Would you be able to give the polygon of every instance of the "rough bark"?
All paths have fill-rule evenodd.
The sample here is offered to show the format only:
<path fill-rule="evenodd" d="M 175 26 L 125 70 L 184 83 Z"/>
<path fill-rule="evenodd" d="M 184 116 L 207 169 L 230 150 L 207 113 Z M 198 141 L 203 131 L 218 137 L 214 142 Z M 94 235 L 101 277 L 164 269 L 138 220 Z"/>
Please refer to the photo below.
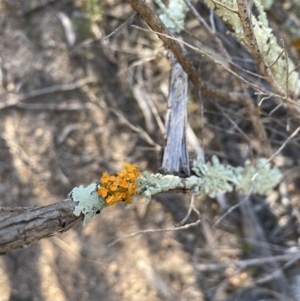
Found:
<path fill-rule="evenodd" d="M 73 227 L 76 223 L 82 219 L 82 216 L 77 216 L 73 215 L 75 204 L 72 199 L 68 198 L 61 202 L 42 207 L 10 208 L 0 208 L 0 254 L 3 254 L 14 249 L 25 247 L 34 242 L 53 235 L 56 233 L 62 233 Z"/>

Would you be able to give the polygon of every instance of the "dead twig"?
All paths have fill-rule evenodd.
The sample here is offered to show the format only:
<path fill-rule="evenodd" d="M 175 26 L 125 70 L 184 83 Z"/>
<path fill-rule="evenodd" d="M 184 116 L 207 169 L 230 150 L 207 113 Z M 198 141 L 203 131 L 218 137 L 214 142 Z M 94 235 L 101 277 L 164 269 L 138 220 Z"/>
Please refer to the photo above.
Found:
<path fill-rule="evenodd" d="M 189 224 L 177 227 L 175 226 L 171 228 L 159 229 L 151 229 L 141 230 L 136 232 L 130 233 L 132 234 L 125 235 L 115 240 L 108 245 L 108 247 L 111 247 L 119 242 L 129 238 L 131 238 L 141 234 L 153 233 L 162 232 L 166 232 L 175 231 L 184 230 L 188 229 L 192 227 L 196 227 L 200 224 L 201 220 L 200 212 L 194 207 L 194 203 L 192 201 L 191 204 L 192 211 L 194 211 L 198 217 L 197 221 Z"/>
<path fill-rule="evenodd" d="M 295 258 L 299 258 L 300 254 L 298 251 L 297 253 L 293 253 L 275 256 L 257 258 L 251 259 L 241 260 L 233 262 L 224 263 L 218 264 L 200 264 L 196 265 L 196 269 L 203 272 L 208 272 L 217 271 L 231 267 L 234 268 L 241 269 L 245 269 L 250 267 L 259 266 L 276 262 L 287 261 L 291 260 Z"/>
<path fill-rule="evenodd" d="M 128 19 L 114 30 L 111 33 L 104 37 L 104 40 L 107 40 L 108 39 L 115 34 L 125 26 L 126 26 L 133 21 L 137 14 L 138 13 L 133 13 Z"/>
<path fill-rule="evenodd" d="M 110 108 L 111 112 L 112 112 L 124 123 L 131 129 L 140 135 L 140 137 L 150 145 L 152 145 L 158 151 L 162 148 L 156 143 L 154 141 L 148 134 L 148 133 L 138 126 L 135 126 L 129 122 L 126 118 L 120 111 Z"/>
<path fill-rule="evenodd" d="M 263 164 L 257 172 L 252 178 L 252 181 L 254 181 L 258 175 L 259 173 L 266 165 L 267 164 L 274 159 L 274 157 L 282 151 L 289 141 L 293 138 L 299 133 L 300 129 L 300 127 L 298 127 L 285 141 L 272 156 L 270 156 L 268 160 Z"/>
<path fill-rule="evenodd" d="M 56 233 L 62 233 L 73 227 L 76 223 L 82 219 L 82 216 L 77 216 L 73 215 L 75 204 L 72 199 L 69 198 L 64 201 L 47 206 L 41 207 L 23 208 L 17 207 L 16 210 L 13 208 L 8 208 L 8 210 L 2 207 L 0 211 L 6 213 L 9 211 L 10 214 L 0 219 L 0 254 L 2 254 L 15 249 L 21 248 L 41 239 L 54 235 Z"/>
<path fill-rule="evenodd" d="M 189 79 L 195 87 L 208 96 L 217 97 L 226 101 L 239 102 L 246 96 L 240 95 L 236 93 L 222 91 L 214 87 L 212 87 L 200 79 L 198 72 L 189 60 L 185 54 L 178 40 L 174 38 L 170 31 L 166 27 L 154 11 L 145 0 L 127 0 L 134 10 L 138 13 L 139 17 L 147 23 L 150 27 L 158 36 L 170 50 L 181 65 L 183 69 L 187 74 Z"/>
<path fill-rule="evenodd" d="M 186 216 L 179 222 L 174 225 L 174 227 L 179 227 L 185 224 L 185 223 L 188 219 L 190 216 L 192 212 L 194 207 L 195 195 L 193 194 L 191 198 L 191 200 L 189 208 Z"/>
<path fill-rule="evenodd" d="M 247 201 L 247 200 L 252 193 L 253 188 L 253 184 L 252 186 L 247 196 L 246 196 L 240 201 L 235 205 L 229 208 L 229 209 L 214 223 L 213 228 L 219 227 L 217 226 L 230 214 L 236 209 L 241 206 L 241 203 Z"/>
<path fill-rule="evenodd" d="M 225 101 L 236 102 L 242 104 L 246 107 L 252 123 L 255 132 L 258 138 L 261 143 L 262 149 L 262 154 L 266 156 L 270 156 L 271 150 L 267 137 L 265 130 L 261 122 L 257 111 L 251 99 L 245 94 L 234 94 L 234 97 L 231 92 L 220 91 L 215 89 L 215 91 L 210 91 L 215 94 L 209 94 L 210 96 L 219 98 L 221 100 Z M 178 42 L 192 49 L 201 54 L 203 54 L 214 61 L 216 63 L 222 66 L 226 70 L 242 81 L 249 85 L 253 87 L 257 90 L 262 93 L 268 93 L 262 90 L 261 88 L 254 84 L 248 81 L 238 74 L 229 68 L 212 56 L 191 45 L 169 35 L 163 34 L 158 32 L 154 32 L 160 36 L 164 36 L 170 39 Z M 140 30 L 151 32 L 151 31 L 140 28 L 136 26 L 132 25 L 134 27 Z M 207 94 L 204 90 L 202 91 L 200 86 L 196 86 L 199 90 L 203 92 Z M 275 97 L 282 98 L 280 95 L 273 94 Z M 225 98 L 222 96 L 227 95 Z M 185 72 L 184 66 L 182 66 Z"/>
<path fill-rule="evenodd" d="M 60 92 L 70 91 L 81 88 L 82 86 L 93 83 L 97 83 L 97 79 L 93 77 L 88 77 L 79 80 L 75 82 L 66 84 L 52 86 L 36 90 L 33 90 L 29 92 L 25 93 L 21 96 L 12 99 L 2 103 L 0 103 L 0 110 L 3 109 L 14 106 L 20 105 L 20 103 L 31 98 L 50 94 Z"/>
<path fill-rule="evenodd" d="M 181 66 L 170 52 L 169 57 L 171 63 L 171 67 L 169 84 L 168 107 L 165 124 L 165 146 L 162 159 L 161 168 L 164 172 L 172 174 L 178 174 L 182 172 L 186 175 L 190 175 L 190 167 L 187 143 L 187 109 L 188 87 L 188 82 L 186 73 L 183 70 Z"/>

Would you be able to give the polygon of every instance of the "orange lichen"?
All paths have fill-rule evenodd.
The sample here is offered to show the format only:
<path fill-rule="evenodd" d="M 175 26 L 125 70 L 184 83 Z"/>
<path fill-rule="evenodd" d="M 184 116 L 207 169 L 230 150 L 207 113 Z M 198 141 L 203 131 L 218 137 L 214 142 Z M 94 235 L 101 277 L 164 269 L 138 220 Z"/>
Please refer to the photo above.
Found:
<path fill-rule="evenodd" d="M 101 187 L 101 188 L 98 189 L 98 195 L 102 197 L 106 197 L 108 192 L 107 191 L 106 189 Z"/>
<path fill-rule="evenodd" d="M 136 179 L 140 177 L 141 173 L 138 167 L 129 163 L 124 163 L 124 169 L 116 174 L 118 176 L 110 175 L 105 171 L 100 180 L 100 185 L 102 185 L 98 187 L 98 195 L 103 198 L 105 198 L 106 202 L 109 206 L 113 206 L 118 202 L 123 202 L 127 204 L 132 204 L 132 196 L 136 195 L 137 188 Z"/>
<path fill-rule="evenodd" d="M 102 184 L 103 183 L 108 183 L 109 179 L 109 174 L 106 172 L 105 171 L 101 179 Z"/>

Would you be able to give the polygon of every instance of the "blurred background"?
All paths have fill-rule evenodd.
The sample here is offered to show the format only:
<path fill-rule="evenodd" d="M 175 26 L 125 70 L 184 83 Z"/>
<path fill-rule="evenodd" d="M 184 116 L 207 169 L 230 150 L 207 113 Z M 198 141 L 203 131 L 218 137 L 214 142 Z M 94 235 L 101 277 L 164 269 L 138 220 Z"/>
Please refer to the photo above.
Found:
<path fill-rule="evenodd" d="M 132 16 L 133 10 L 125 0 L 47 0 L 39 1 L 1 0 L 0 8 L 0 206 L 43 206 L 62 201 L 73 187 L 98 181 L 103 172 L 115 173 L 121 169 L 124 162 L 136 163 L 142 171 L 156 172 L 159 166 L 164 137 L 164 121 L 167 108 L 168 85 L 170 64 L 167 58 L 167 51 L 156 35 L 133 28 L 130 24 L 148 28 L 137 16 L 109 38 L 103 39 Z M 267 198 L 253 196 L 247 207 L 236 210 L 214 229 L 213 224 L 226 210 L 239 201 L 239 197 L 232 193 L 217 199 L 207 198 L 195 201 L 195 206 L 201 213 L 201 226 L 183 231 L 147 234 L 124 240 L 110 247 L 109 243 L 122 236 L 142 229 L 171 227 L 185 216 L 189 207 L 191 195 L 163 194 L 148 205 L 141 198 L 128 208 L 120 205 L 106 209 L 83 228 L 79 223 L 66 233 L 47 239 L 0 257 L 0 301 L 75 300 L 247 300 L 300 300 L 299 238 L 300 224 L 299 199 L 300 185 L 299 136 L 295 136 L 273 161 L 284 172 L 284 180 L 272 195 Z M 253 88 L 242 83 L 213 61 L 187 49 L 187 55 L 194 63 L 202 80 L 226 92 L 247 92 L 255 108 L 255 113 L 242 103 L 220 102 L 202 94 L 190 85 L 188 104 L 188 119 L 191 130 L 189 141 L 191 157 L 195 158 L 195 147 L 201 145 L 208 160 L 216 154 L 222 163 L 237 166 L 265 155 L 253 125 L 252 114 L 256 116 L 264 129 L 273 153 L 277 150 L 299 125 L 299 119 L 291 116 L 283 107 L 276 109 L 276 100 L 271 98 L 257 106 L 262 97 L 256 94 Z M 251 82 L 265 89 L 269 87 L 258 74 L 257 68 L 251 56 L 230 34 L 230 29 L 207 8 L 201 0 L 194 6 L 207 23 L 211 19 L 216 30 L 213 36 L 192 13 L 188 13 L 183 39 L 206 52 L 219 53 L 217 36 L 237 67 L 235 71 Z M 285 41 L 288 53 L 295 64 L 299 63 L 300 51 L 299 41 L 300 11 L 298 1 L 275 1 L 267 13 L 275 35 Z M 197 218 L 193 213 L 187 222 L 194 222 Z M 261 256 L 270 260 L 260 261 Z"/>

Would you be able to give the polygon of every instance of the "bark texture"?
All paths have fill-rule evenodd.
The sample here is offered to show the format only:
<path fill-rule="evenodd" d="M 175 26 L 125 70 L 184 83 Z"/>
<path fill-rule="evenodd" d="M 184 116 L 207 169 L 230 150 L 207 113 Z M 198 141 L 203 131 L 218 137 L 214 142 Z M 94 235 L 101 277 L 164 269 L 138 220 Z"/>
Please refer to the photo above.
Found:
<path fill-rule="evenodd" d="M 14 249 L 25 247 L 34 242 L 53 235 L 56 233 L 62 233 L 73 227 L 76 223 L 82 219 L 82 216 L 77 216 L 73 215 L 75 204 L 72 199 L 68 198 L 61 202 L 42 207 L 12 208 L 9 209 L 5 208 L 0 208 L 0 254 L 3 254 Z"/>

